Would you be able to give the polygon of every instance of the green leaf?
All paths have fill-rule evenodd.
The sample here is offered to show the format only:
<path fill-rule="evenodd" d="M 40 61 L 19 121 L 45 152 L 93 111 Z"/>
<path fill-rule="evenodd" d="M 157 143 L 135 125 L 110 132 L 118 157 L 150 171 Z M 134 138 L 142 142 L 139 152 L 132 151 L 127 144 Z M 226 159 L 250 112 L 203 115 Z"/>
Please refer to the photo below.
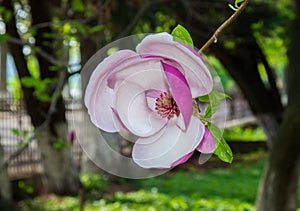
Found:
<path fill-rule="evenodd" d="M 178 24 L 173 30 L 171 34 L 172 35 L 174 40 L 189 46 L 193 47 L 194 45 L 193 46 L 193 41 L 187 29 L 186 29 L 182 26 Z"/>
<path fill-rule="evenodd" d="M 38 87 L 39 83 L 39 79 L 38 79 L 28 76 L 24 77 L 22 77 L 21 80 L 21 82 L 25 87 L 30 88 Z"/>
<path fill-rule="evenodd" d="M 42 102 L 51 102 L 53 96 L 50 96 L 48 92 L 48 91 L 51 86 L 54 87 L 56 84 L 58 80 L 57 78 L 46 78 L 42 80 L 32 77 L 27 77 L 29 76 L 21 78 L 21 82 L 25 87 L 30 88 L 34 88 L 34 90 L 33 94 Z"/>
<path fill-rule="evenodd" d="M 54 148 L 56 149 L 60 149 L 65 148 L 70 146 L 70 144 L 66 141 L 65 141 L 62 139 L 58 139 L 53 145 Z"/>
<path fill-rule="evenodd" d="M 234 6 L 230 4 L 227 5 L 231 8 L 231 9 L 235 11 L 238 10 L 240 2 L 241 3 L 245 1 L 243 0 L 235 0 Z"/>
<path fill-rule="evenodd" d="M 198 100 L 201 102 L 209 103 L 210 101 L 209 95 L 208 94 L 203 96 L 198 97 Z"/>
<path fill-rule="evenodd" d="M 39 80 L 38 87 L 35 88 L 34 94 L 40 101 L 45 102 L 51 102 L 52 98 L 56 96 L 50 96 L 48 92 L 50 86 L 51 87 L 55 87 L 58 80 L 57 78 L 46 78 L 42 80 Z"/>
<path fill-rule="evenodd" d="M 9 37 L 8 34 L 0 34 L 0 44 L 2 42 L 6 42 L 7 41 Z"/>
<path fill-rule="evenodd" d="M 103 29 L 104 31 L 105 26 L 104 28 L 104 25 L 98 25 L 96 26 L 95 26 L 89 29 L 89 33 L 92 33 L 90 34 L 95 33 L 102 31 Z"/>
<path fill-rule="evenodd" d="M 22 134 L 22 132 L 18 129 L 12 129 L 11 131 L 14 135 L 19 136 L 23 135 Z"/>
<path fill-rule="evenodd" d="M 13 15 L 12 11 L 8 10 L 7 9 L 4 13 L 4 21 L 7 22 L 8 22 L 12 19 Z"/>
<path fill-rule="evenodd" d="M 11 19 L 13 15 L 12 11 L 7 9 L 6 7 L 2 6 L 0 6 L 0 15 L 2 19 L 4 19 L 5 22 L 9 22 Z"/>
<path fill-rule="evenodd" d="M 223 162 L 231 163 L 233 159 L 233 154 L 229 146 L 226 142 L 224 138 L 223 139 L 223 134 L 222 130 L 212 123 L 209 122 L 207 126 L 214 138 L 217 143 L 217 147 L 214 153 L 220 160 L 225 161 Z"/>
<path fill-rule="evenodd" d="M 221 160 L 228 163 L 231 163 L 233 159 L 233 154 L 229 146 L 226 142 L 224 138 L 222 137 L 220 140 L 216 150 L 215 150 L 214 154 Z"/>
<path fill-rule="evenodd" d="M 71 3 L 71 8 L 76 12 L 84 12 L 85 10 L 85 5 L 84 5 L 82 0 L 72 0 Z"/>
<path fill-rule="evenodd" d="M 238 8 L 239 8 L 239 5 L 237 4 L 244 2 L 244 0 L 235 0 L 235 7 Z"/>
<path fill-rule="evenodd" d="M 53 39 L 57 38 L 57 34 L 53 32 L 45 32 L 42 34 L 43 38 L 48 39 Z"/>
<path fill-rule="evenodd" d="M 226 99 L 224 98 L 229 98 L 231 97 L 225 94 L 226 93 L 218 92 L 218 91 L 213 89 L 208 95 L 202 96 L 197 99 L 201 102 L 204 102 L 209 103 L 209 104 L 203 117 L 206 118 L 211 118 L 213 115 L 218 109 L 220 105 L 221 100 Z"/>
<path fill-rule="evenodd" d="M 235 11 L 239 8 L 235 8 L 233 5 L 229 4 L 227 5 L 233 10 Z"/>

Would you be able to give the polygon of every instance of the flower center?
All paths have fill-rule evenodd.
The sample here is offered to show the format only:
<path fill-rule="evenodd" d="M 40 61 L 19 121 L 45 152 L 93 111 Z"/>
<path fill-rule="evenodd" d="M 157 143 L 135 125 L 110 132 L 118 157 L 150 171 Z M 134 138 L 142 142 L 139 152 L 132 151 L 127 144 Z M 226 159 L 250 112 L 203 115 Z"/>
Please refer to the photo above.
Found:
<path fill-rule="evenodd" d="M 155 106 L 156 104 L 155 110 L 157 110 L 160 115 L 165 118 L 171 119 L 174 115 L 179 116 L 180 112 L 178 107 L 173 97 L 169 93 L 165 92 L 164 92 L 160 94 L 160 95 L 156 100 Z"/>

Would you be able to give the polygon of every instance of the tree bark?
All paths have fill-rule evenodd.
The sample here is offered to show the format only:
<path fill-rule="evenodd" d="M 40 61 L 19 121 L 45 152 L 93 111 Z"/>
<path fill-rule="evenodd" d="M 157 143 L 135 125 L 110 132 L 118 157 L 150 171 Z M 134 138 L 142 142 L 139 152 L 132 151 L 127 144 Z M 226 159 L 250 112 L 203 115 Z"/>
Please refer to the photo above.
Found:
<path fill-rule="evenodd" d="M 68 131 L 66 123 L 56 123 L 54 130 L 57 136 L 53 136 L 53 130 L 48 127 L 42 130 L 37 131 L 36 136 L 39 141 L 39 148 L 41 152 L 41 157 L 43 165 L 44 172 L 43 176 L 46 192 L 59 194 L 62 195 L 72 195 L 77 194 L 78 189 L 80 184 L 78 177 L 78 171 L 72 156 L 70 145 L 66 143 L 67 139 L 67 135 L 66 131 Z M 63 144 L 60 148 L 59 144 Z"/>
<path fill-rule="evenodd" d="M 300 123 L 300 101 L 287 108 L 286 114 L 272 148 L 271 152 L 262 181 L 260 185 L 260 189 L 258 193 L 257 201 L 256 205 L 257 211 L 295 211 L 297 207 L 297 185 L 299 165 L 298 167 L 300 143 L 299 139 Z"/>
<path fill-rule="evenodd" d="M 4 163 L 4 151 L 0 141 L 0 208 L 3 207 L 3 208 L 9 205 L 12 201 L 12 197 L 10 181 L 8 176 L 7 167 Z M 0 139 L 1 141 L 1 136 Z"/>
<path fill-rule="evenodd" d="M 300 94 L 299 96 L 300 88 L 300 82 L 299 84 L 300 72 L 299 70 L 300 64 L 299 56 L 300 52 L 300 44 L 297 37 L 300 35 L 300 0 L 296 1 L 296 12 L 297 16 L 291 29 L 291 39 L 288 53 L 289 59 L 289 66 L 287 70 L 288 104 L 284 118 L 279 130 L 273 146 L 271 152 L 266 168 L 264 176 L 262 180 L 258 194 L 256 206 L 258 211 L 266 211 L 270 210 L 275 211 L 293 211 L 297 209 L 297 197 L 298 177 L 300 153 L 300 142 L 299 138 L 300 132 Z"/>
<path fill-rule="evenodd" d="M 248 102 L 253 113 L 256 117 L 266 133 L 268 138 L 268 145 L 270 149 L 272 146 L 272 142 L 276 136 L 279 126 L 281 122 L 284 109 L 281 103 L 279 92 L 276 86 L 272 85 L 273 78 L 270 75 L 269 81 L 269 85 L 264 84 L 259 74 L 258 68 L 258 64 L 264 60 L 260 47 L 256 43 L 255 39 L 251 37 L 251 38 L 239 44 L 233 49 L 226 49 L 220 45 L 213 47 L 213 51 L 217 57 L 227 69 L 230 74 L 237 83 Z M 265 69 L 269 68 L 265 62 Z"/>
<path fill-rule="evenodd" d="M 0 43 L 0 97 L 2 93 L 6 94 L 7 89 L 6 88 L 6 68 L 7 50 L 6 43 Z"/>

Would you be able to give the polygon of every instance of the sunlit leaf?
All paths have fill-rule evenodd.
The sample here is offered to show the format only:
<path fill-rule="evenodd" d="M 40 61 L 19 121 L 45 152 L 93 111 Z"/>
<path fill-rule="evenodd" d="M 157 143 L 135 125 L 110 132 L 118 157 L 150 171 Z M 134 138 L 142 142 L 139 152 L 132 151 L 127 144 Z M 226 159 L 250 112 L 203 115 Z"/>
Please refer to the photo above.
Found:
<path fill-rule="evenodd" d="M 231 163 L 233 159 L 233 154 L 229 146 L 226 142 L 224 138 L 222 137 L 220 140 L 216 150 L 215 150 L 214 154 L 221 160 L 228 163 Z"/>
<path fill-rule="evenodd" d="M 198 100 L 201 102 L 209 103 L 208 107 L 207 108 L 203 117 L 206 118 L 211 118 L 213 115 L 218 109 L 220 105 L 221 100 L 226 99 L 224 98 L 229 98 L 231 97 L 222 92 L 218 92 L 217 90 L 212 90 L 212 92 L 211 92 L 207 95 L 199 97 Z"/>
<path fill-rule="evenodd" d="M 77 12 L 84 12 L 85 10 L 85 6 L 82 0 L 72 0 L 71 2 L 71 6 L 74 11 Z"/>
<path fill-rule="evenodd" d="M 239 8 L 239 4 L 245 1 L 243 0 L 235 0 L 235 7 L 238 8 Z"/>
<path fill-rule="evenodd" d="M 65 148 L 70 146 L 70 144 L 68 142 L 61 139 L 58 139 L 53 145 L 54 148 L 56 149 L 60 149 Z"/>
<path fill-rule="evenodd" d="M 233 154 L 229 146 L 226 142 L 224 138 L 223 139 L 223 134 L 222 130 L 212 123 L 208 122 L 207 126 L 214 138 L 217 144 L 217 147 L 214 153 L 219 159 L 225 162 L 231 163 L 233 159 Z"/>
<path fill-rule="evenodd" d="M 33 77 L 27 76 L 29 77 L 23 77 L 21 78 L 21 82 L 24 86 L 28 88 L 32 88 L 38 86 L 39 84 L 39 80 Z"/>
<path fill-rule="evenodd" d="M 2 6 L 0 6 L 0 15 L 3 20 L 4 18 L 5 23 L 6 22 L 10 21 L 13 15 L 12 11 L 7 9 L 6 7 Z"/>
<path fill-rule="evenodd" d="M 0 44 L 2 42 L 6 42 L 7 41 L 9 37 L 8 34 L 0 34 Z"/>
<path fill-rule="evenodd" d="M 181 25 L 177 25 L 173 30 L 172 33 L 171 33 L 174 39 L 174 40 L 189 46 L 193 47 L 194 45 L 193 46 L 193 41 L 187 29 L 186 29 L 182 26 Z"/>
<path fill-rule="evenodd" d="M 101 31 L 104 30 L 105 26 L 104 28 L 104 25 L 96 25 L 98 26 L 91 27 L 89 30 L 90 33 L 96 33 Z"/>
<path fill-rule="evenodd" d="M 231 8 L 231 9 L 235 11 L 238 10 L 240 2 L 241 3 L 245 1 L 243 0 L 235 0 L 234 6 L 230 4 L 227 5 Z"/>
<path fill-rule="evenodd" d="M 234 5 L 229 4 L 228 5 L 232 10 L 236 11 L 238 9 L 233 6 Z"/>
<path fill-rule="evenodd" d="M 22 134 L 22 132 L 18 129 L 12 129 L 11 131 L 14 135 L 19 136 L 23 135 Z"/>

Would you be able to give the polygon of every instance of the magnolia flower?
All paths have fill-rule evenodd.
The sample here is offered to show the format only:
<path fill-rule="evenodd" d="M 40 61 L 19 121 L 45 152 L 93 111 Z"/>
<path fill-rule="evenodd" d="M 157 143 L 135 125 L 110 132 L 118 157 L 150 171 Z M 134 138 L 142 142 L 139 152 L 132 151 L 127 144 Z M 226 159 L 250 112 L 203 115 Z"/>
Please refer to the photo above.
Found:
<path fill-rule="evenodd" d="M 132 159 L 140 166 L 146 168 L 169 168 L 182 163 L 189 159 L 195 150 L 208 154 L 215 150 L 216 144 L 211 134 L 199 118 L 199 112 L 194 105 L 194 98 L 210 93 L 213 87 L 212 78 L 201 57 L 194 49 L 174 41 L 172 36 L 167 32 L 146 36 L 136 48 L 136 52 L 129 50 L 121 50 L 104 59 L 95 69 L 92 74 L 85 93 L 85 103 L 92 122 L 99 128 L 108 132 L 119 132 L 126 131 L 138 137 L 132 149 Z"/>

